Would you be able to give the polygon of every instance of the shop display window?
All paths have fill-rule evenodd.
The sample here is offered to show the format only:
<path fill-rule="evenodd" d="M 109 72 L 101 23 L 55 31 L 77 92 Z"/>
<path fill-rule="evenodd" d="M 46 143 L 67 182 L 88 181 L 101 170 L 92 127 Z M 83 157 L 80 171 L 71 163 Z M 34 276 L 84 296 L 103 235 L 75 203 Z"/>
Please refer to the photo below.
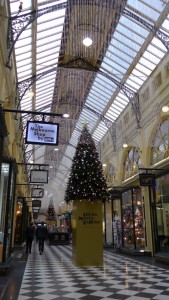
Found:
<path fill-rule="evenodd" d="M 112 225 L 113 239 L 113 243 L 115 248 L 120 248 L 122 245 L 122 234 L 121 217 L 121 204 L 120 199 L 116 199 L 118 200 L 113 200 L 113 218 Z"/>
<path fill-rule="evenodd" d="M 139 189 L 132 189 L 123 193 L 122 194 L 122 205 L 123 227 L 123 239 L 124 247 L 131 249 L 135 249 L 140 250 L 144 249 L 145 240 L 144 239 L 144 204 L 142 199 L 141 190 L 141 189 L 137 188 Z"/>
<path fill-rule="evenodd" d="M 132 249 L 134 248 L 134 236 L 133 219 L 133 215 L 132 196 L 132 191 L 130 190 L 128 191 L 123 193 L 122 196 L 122 206 L 123 224 L 123 239 L 124 247 Z"/>
<path fill-rule="evenodd" d="M 142 200 L 141 190 L 139 189 L 133 189 L 133 198 L 134 216 L 134 222 L 135 233 L 136 245 L 136 249 L 144 249 L 145 244 L 144 233 L 144 204 Z"/>
<path fill-rule="evenodd" d="M 166 174 L 156 179 L 156 212 L 157 224 L 157 228 L 158 240 L 159 244 L 158 246 L 160 251 L 169 251 L 169 174 Z"/>

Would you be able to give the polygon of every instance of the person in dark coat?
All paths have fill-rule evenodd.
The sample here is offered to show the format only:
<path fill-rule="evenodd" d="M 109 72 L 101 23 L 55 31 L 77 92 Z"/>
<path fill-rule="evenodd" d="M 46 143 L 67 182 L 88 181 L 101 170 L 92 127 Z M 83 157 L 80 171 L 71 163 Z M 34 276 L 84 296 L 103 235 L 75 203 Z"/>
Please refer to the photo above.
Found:
<path fill-rule="evenodd" d="M 36 235 L 39 242 L 39 251 L 40 255 L 43 253 L 44 249 L 44 241 L 46 240 L 47 236 L 47 229 L 45 225 L 44 226 L 44 222 L 41 222 L 41 225 L 37 227 Z"/>
<path fill-rule="evenodd" d="M 27 252 L 31 253 L 32 243 L 32 242 L 34 238 L 35 228 L 33 223 L 29 223 L 31 224 L 26 228 L 26 253 L 29 253 Z"/>

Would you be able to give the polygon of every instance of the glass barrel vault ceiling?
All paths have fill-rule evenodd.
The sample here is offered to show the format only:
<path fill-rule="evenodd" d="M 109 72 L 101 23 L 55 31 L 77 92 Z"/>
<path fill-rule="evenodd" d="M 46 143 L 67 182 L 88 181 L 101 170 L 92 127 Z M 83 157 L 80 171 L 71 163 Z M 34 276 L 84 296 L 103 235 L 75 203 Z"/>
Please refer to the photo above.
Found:
<path fill-rule="evenodd" d="M 71 13 L 75 20 L 79 20 L 80 8 L 85 2 L 84 11 L 86 23 L 94 24 L 95 20 L 95 10 L 99 8 L 99 13 L 97 17 L 97 21 L 100 27 L 97 33 L 97 42 L 104 31 L 105 3 L 109 5 L 113 2 L 109 0 L 89 1 L 82 0 L 66 1 L 62 1 L 24 0 L 21 15 L 37 9 L 49 8 L 57 4 L 61 4 L 61 8 L 52 12 L 44 14 L 29 25 L 21 35 L 15 45 L 15 51 L 18 82 L 26 79 L 30 77 L 34 74 L 38 74 L 58 66 L 60 57 L 64 47 L 71 58 L 77 57 L 77 51 L 82 51 L 82 57 L 91 61 L 91 57 L 97 61 L 99 56 L 93 57 L 93 53 L 77 45 L 81 42 L 77 30 L 82 24 L 76 24 L 76 31 L 72 27 Z M 104 43 L 102 59 L 99 64 L 100 71 L 125 84 L 132 91 L 137 92 L 164 56 L 167 50 L 161 41 L 155 37 L 152 38 L 150 31 L 141 23 L 130 17 L 124 13 L 120 16 L 114 30 L 109 33 L 110 37 L 108 43 Z M 62 155 L 55 171 L 55 175 L 56 181 L 60 184 L 65 184 L 67 175 L 71 166 L 71 163 L 84 121 L 88 122 L 88 127 L 97 145 L 108 129 L 100 116 L 104 116 L 108 121 L 115 122 L 128 104 L 129 100 L 114 82 L 99 73 L 95 73 L 92 77 L 92 83 L 88 92 L 85 100 L 78 115 L 78 119 L 74 119 L 74 129 L 69 135 L 69 142 L 62 150 Z M 169 5 L 168 0 L 156 0 L 152 1 L 146 0 L 119 0 L 115 2 L 129 11 L 139 17 L 153 26 L 155 25 L 165 34 L 169 35 L 169 16 L 168 18 Z M 31 99 L 27 93 L 21 101 L 21 110 L 36 110 L 50 112 L 56 86 L 57 77 L 60 75 L 55 69 L 39 79 L 33 84 L 32 89 L 34 95 Z M 44 163 L 45 147 L 34 147 L 34 153 L 30 144 L 26 150 L 31 153 L 29 160 L 40 163 Z M 18 14 L 19 1 L 14 0 L 10 0 L 11 15 L 14 16 Z M 67 46 L 69 39 L 69 30 L 74 30 L 73 35 L 72 44 Z M 78 80 L 75 80 L 75 73 L 70 74 L 69 74 L 72 79 L 71 85 L 78 85 Z M 23 115 L 23 123 L 26 124 L 28 116 Z M 87 15 L 88 9 L 88 5 L 91 12 L 90 16 Z M 63 172 L 63 166 L 66 166 L 66 171 Z"/>

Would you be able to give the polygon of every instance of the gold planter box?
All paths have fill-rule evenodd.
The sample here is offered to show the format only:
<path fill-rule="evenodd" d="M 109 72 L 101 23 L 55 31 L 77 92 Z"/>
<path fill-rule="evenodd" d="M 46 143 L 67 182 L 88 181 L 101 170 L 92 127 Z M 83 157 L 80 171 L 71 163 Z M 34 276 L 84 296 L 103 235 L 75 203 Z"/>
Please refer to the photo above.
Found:
<path fill-rule="evenodd" d="M 87 200 L 77 200 L 73 202 L 72 223 L 72 247 L 73 261 L 76 266 L 99 266 L 103 265 L 103 241 L 102 218 L 102 205 L 101 201 L 91 202 Z"/>

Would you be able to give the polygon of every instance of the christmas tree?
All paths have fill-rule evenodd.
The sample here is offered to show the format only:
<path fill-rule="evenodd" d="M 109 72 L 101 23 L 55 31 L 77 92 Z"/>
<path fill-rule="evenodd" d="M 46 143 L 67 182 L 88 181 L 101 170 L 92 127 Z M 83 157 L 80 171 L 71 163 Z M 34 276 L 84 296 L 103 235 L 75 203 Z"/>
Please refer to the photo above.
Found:
<path fill-rule="evenodd" d="M 108 196 L 107 189 L 106 181 L 103 175 L 103 171 L 101 162 L 99 160 L 99 156 L 97 152 L 96 147 L 91 135 L 88 130 L 87 126 L 84 126 L 77 146 L 75 155 L 72 162 L 72 166 L 65 194 L 65 200 L 67 203 L 73 200 L 79 200 L 86 199 L 92 201 L 96 200 L 100 200 L 105 201 L 106 197 Z"/>
<path fill-rule="evenodd" d="M 47 211 L 46 220 L 55 221 L 56 219 L 56 213 L 55 212 L 53 200 L 51 199 L 49 203 L 48 210 Z"/>

